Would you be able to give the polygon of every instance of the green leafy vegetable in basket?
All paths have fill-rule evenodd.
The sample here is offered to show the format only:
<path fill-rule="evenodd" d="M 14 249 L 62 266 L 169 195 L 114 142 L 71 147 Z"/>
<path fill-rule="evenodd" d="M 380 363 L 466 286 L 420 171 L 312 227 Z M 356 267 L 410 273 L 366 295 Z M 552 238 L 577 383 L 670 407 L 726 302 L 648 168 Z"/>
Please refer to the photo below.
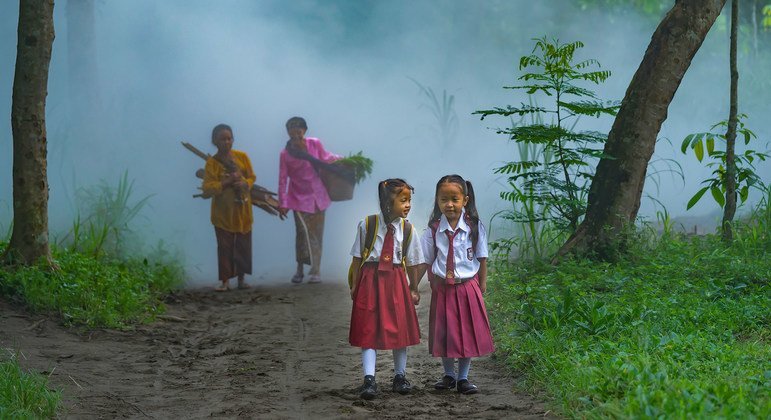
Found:
<path fill-rule="evenodd" d="M 353 169 L 355 174 L 354 179 L 356 184 L 360 183 L 364 179 L 371 174 L 373 165 L 373 160 L 363 156 L 361 151 L 357 153 L 350 155 L 335 162 L 337 164 L 344 165 Z"/>

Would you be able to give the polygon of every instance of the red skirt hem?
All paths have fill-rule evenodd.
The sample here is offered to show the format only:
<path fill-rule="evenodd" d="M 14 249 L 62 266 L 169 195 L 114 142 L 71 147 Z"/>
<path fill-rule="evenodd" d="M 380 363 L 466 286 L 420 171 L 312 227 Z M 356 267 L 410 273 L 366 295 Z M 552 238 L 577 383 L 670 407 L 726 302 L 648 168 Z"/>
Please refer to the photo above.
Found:
<path fill-rule="evenodd" d="M 420 343 L 420 334 L 416 311 L 412 303 L 408 284 L 404 270 L 399 266 L 394 266 L 393 270 L 386 272 L 378 272 L 378 264 L 365 264 L 360 271 L 360 277 L 354 297 L 349 334 L 349 342 L 352 346 L 382 350 L 398 349 Z"/>
<path fill-rule="evenodd" d="M 494 352 L 494 346 L 484 301 L 476 278 L 457 285 L 449 285 L 441 278 L 430 276 L 432 294 L 429 321 L 429 351 L 432 356 L 459 358 L 482 356 Z"/>

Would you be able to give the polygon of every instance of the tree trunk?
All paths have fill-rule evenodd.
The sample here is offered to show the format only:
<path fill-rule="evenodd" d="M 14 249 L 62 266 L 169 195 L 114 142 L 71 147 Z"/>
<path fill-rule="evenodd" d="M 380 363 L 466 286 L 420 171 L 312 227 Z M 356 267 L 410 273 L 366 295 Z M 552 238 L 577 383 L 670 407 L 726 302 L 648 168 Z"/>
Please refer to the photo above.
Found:
<path fill-rule="evenodd" d="M 568 252 L 590 253 L 604 259 L 612 259 L 619 252 L 623 252 L 626 227 L 634 223 L 639 207 L 648 163 L 652 155 L 661 125 L 666 118 L 668 107 L 695 55 L 727 0 L 677 0 L 655 31 L 641 63 L 630 83 L 605 145 L 604 153 L 613 157 L 601 159 L 589 192 L 587 212 L 584 221 L 558 252 L 554 262 Z"/>
<path fill-rule="evenodd" d="M 48 238 L 48 189 L 46 165 L 47 145 L 45 119 L 48 74 L 54 36 L 53 12 L 54 0 L 20 0 L 17 52 L 12 100 L 13 170 L 13 205 L 14 215 L 12 236 L 6 254 L 7 261 L 29 265 L 44 257 L 50 262 L 50 252 Z"/>
<path fill-rule="evenodd" d="M 738 106 L 738 80 L 737 57 L 737 32 L 738 26 L 739 0 L 732 0 L 731 15 L 730 50 L 730 106 L 727 131 L 726 136 L 726 161 L 725 184 L 726 189 L 724 213 L 722 223 L 722 230 L 723 238 L 726 242 L 730 242 L 733 236 L 731 227 L 736 210 L 736 199 L 737 201 L 736 188 L 737 180 L 736 176 L 735 145 L 736 137 Z"/>

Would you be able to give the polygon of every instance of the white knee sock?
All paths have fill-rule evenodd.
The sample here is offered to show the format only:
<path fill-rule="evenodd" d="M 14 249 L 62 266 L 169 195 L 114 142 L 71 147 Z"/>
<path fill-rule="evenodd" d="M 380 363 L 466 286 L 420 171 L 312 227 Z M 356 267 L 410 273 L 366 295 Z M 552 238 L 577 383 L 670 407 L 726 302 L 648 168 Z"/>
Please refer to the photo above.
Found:
<path fill-rule="evenodd" d="M 458 376 L 458 380 L 468 379 L 468 375 L 470 370 L 471 358 L 458 358 L 458 368 L 459 372 Z"/>
<path fill-rule="evenodd" d="M 450 376 L 455 379 L 456 378 L 455 369 L 455 360 L 456 359 L 452 358 L 443 357 L 442 360 L 442 364 L 444 369 L 445 375 Z"/>
<path fill-rule="evenodd" d="M 362 361 L 364 373 L 365 376 L 369 375 L 373 376 L 375 375 L 376 359 L 376 354 L 377 354 L 375 349 L 362 349 Z"/>
<path fill-rule="evenodd" d="M 395 349 L 392 351 L 393 355 L 394 363 L 394 375 L 405 375 L 406 371 L 407 355 L 407 349 L 408 348 L 404 347 L 399 349 Z"/>

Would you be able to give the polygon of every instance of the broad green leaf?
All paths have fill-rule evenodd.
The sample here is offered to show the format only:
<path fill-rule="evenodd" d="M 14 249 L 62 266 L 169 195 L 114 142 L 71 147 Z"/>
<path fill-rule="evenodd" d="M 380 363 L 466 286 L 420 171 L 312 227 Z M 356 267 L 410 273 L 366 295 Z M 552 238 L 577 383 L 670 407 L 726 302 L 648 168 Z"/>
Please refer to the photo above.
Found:
<path fill-rule="evenodd" d="M 703 158 L 704 154 L 704 146 L 701 140 L 699 139 L 693 146 L 694 152 L 696 156 L 698 161 L 701 162 Z"/>
<path fill-rule="evenodd" d="M 741 202 L 743 203 L 747 200 L 749 192 L 749 187 L 745 185 L 741 188 L 740 192 L 739 196 L 740 195 Z"/>
<path fill-rule="evenodd" d="M 705 187 L 700 190 L 691 198 L 687 204 L 687 210 L 688 210 L 694 206 L 701 198 L 709 188 L 710 187 Z"/>
<path fill-rule="evenodd" d="M 711 156 L 714 152 L 714 137 L 710 136 L 706 138 L 706 146 L 708 155 Z"/>
<path fill-rule="evenodd" d="M 687 151 L 687 149 L 695 135 L 696 134 L 690 134 L 685 137 L 685 138 L 682 143 L 681 147 L 681 151 L 684 155 Z"/>
<path fill-rule="evenodd" d="M 710 191 L 712 195 L 715 200 L 719 205 L 722 208 L 725 204 L 725 198 L 721 191 L 717 186 L 713 185 L 710 189 Z"/>

